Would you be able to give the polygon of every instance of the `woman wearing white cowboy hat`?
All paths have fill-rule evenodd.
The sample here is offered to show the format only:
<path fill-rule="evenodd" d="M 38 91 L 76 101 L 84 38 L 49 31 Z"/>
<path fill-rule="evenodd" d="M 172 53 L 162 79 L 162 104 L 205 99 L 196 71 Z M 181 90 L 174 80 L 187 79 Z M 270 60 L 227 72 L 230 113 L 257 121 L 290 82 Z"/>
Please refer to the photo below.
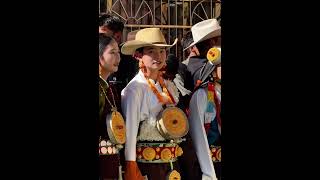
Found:
<path fill-rule="evenodd" d="M 172 82 L 163 79 L 161 69 L 164 67 L 166 59 L 166 50 L 176 44 L 177 38 L 172 45 L 167 44 L 163 35 L 159 28 L 147 28 L 141 30 L 136 33 L 135 40 L 128 41 L 122 46 L 121 51 L 123 54 L 132 55 L 138 60 L 140 69 L 138 73 L 121 92 L 122 101 L 121 99 L 123 113 L 126 118 L 127 136 L 127 140 L 125 146 L 125 180 L 139 180 L 146 177 L 153 180 L 163 180 L 169 175 L 179 178 L 179 167 L 176 161 L 178 156 L 182 154 L 181 149 L 178 145 L 178 141 L 173 142 L 163 135 L 157 126 L 159 116 L 167 105 L 175 106 L 178 101 L 179 92 Z"/>
<path fill-rule="evenodd" d="M 221 150 L 220 146 L 221 128 L 220 110 L 221 92 L 220 84 L 217 81 L 217 66 L 220 66 L 221 58 L 220 38 L 221 32 L 220 26 L 216 19 L 209 19 L 195 24 L 191 29 L 193 35 L 194 41 L 190 46 L 196 45 L 200 55 L 189 58 L 188 70 L 190 71 L 193 78 L 195 89 L 191 98 L 189 106 L 189 113 L 190 133 L 195 149 L 203 175 L 201 179 L 220 179 L 220 172 Z M 211 55 L 215 55 L 213 59 Z"/>

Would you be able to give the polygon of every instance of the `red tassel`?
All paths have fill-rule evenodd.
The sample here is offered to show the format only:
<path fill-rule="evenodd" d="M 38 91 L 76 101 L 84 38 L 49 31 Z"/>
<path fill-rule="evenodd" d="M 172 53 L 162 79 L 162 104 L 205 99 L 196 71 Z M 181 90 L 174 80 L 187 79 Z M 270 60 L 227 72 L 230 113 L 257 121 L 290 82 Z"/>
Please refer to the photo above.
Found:
<path fill-rule="evenodd" d="M 207 135 L 210 128 L 211 123 L 205 123 L 204 126 L 206 133 Z"/>

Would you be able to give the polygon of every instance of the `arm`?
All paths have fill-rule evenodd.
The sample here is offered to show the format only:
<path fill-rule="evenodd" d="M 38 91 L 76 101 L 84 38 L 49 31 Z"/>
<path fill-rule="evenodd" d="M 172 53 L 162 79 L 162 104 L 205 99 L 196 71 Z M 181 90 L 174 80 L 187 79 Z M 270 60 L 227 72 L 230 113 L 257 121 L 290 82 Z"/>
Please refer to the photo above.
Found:
<path fill-rule="evenodd" d="M 136 144 L 140 118 L 140 106 L 139 102 L 141 102 L 141 93 L 140 93 L 135 90 L 130 89 L 128 88 L 129 89 L 124 89 L 121 94 L 122 100 L 121 98 L 122 111 L 125 117 L 126 123 L 126 132 L 125 155 L 125 175 L 124 175 L 126 180 L 139 180 L 143 179 L 143 178 L 139 169 L 136 162 Z"/>
<path fill-rule="evenodd" d="M 181 92 L 182 96 L 189 95 L 191 94 L 191 91 L 190 91 L 184 87 L 184 82 L 182 78 L 179 74 L 176 74 L 174 80 L 173 80 L 176 86 L 179 90 Z"/>
<path fill-rule="evenodd" d="M 137 135 L 139 126 L 140 116 L 140 107 L 139 102 L 141 102 L 141 100 L 139 92 L 134 92 L 134 90 L 128 89 L 124 90 L 123 90 L 121 95 L 122 99 L 121 100 L 122 110 L 125 117 L 126 123 L 126 135 L 125 154 L 125 159 L 128 161 L 136 161 L 136 147 Z"/>
<path fill-rule="evenodd" d="M 214 169 L 207 138 L 207 135 L 204 128 L 204 114 L 206 109 L 207 101 L 207 97 L 206 93 L 204 89 L 200 88 L 193 95 L 190 102 L 190 113 L 189 117 L 190 129 L 190 134 L 192 138 L 201 169 L 203 174 L 203 179 L 207 179 L 216 180 L 216 175 Z"/>

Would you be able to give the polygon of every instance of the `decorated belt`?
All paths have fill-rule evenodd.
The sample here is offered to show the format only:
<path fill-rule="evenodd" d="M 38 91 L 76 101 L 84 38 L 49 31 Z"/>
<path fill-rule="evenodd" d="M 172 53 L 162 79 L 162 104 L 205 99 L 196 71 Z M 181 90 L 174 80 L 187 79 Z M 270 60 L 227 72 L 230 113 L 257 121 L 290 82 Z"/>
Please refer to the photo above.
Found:
<path fill-rule="evenodd" d="M 136 151 L 137 155 L 137 162 L 148 163 L 162 163 L 175 162 L 179 156 L 183 154 L 182 148 L 176 143 L 137 143 L 137 147 Z"/>
<path fill-rule="evenodd" d="M 221 146 L 215 146 L 211 145 L 210 148 L 211 155 L 213 163 L 214 162 L 221 162 Z"/>
<path fill-rule="evenodd" d="M 110 140 L 101 140 L 99 144 L 99 155 L 112 155 L 119 154 L 119 151 L 122 147 L 122 145 L 117 145 L 113 144 Z"/>

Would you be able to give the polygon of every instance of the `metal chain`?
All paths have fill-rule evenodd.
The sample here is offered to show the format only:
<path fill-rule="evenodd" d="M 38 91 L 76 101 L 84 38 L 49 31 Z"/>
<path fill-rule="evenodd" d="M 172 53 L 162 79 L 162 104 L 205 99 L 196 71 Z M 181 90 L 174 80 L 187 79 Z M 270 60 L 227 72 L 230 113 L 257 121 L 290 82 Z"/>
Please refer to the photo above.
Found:
<path fill-rule="evenodd" d="M 112 105 L 112 104 L 108 98 L 106 93 L 103 87 L 99 81 L 100 88 L 101 88 L 106 99 L 112 108 L 112 112 L 113 110 L 117 111 L 117 107 L 115 101 L 113 92 L 111 87 L 109 86 L 111 93 L 114 105 Z M 108 85 L 107 83 L 104 79 L 100 78 L 103 80 L 104 80 L 104 82 Z"/>

